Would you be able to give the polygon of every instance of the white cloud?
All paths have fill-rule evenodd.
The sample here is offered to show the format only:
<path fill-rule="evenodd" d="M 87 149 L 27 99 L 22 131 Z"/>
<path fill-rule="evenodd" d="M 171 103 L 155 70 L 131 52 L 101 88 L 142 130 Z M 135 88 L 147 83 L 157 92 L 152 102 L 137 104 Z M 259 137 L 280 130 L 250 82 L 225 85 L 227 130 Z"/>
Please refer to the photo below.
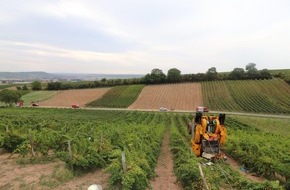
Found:
<path fill-rule="evenodd" d="M 0 9 L 0 69 L 12 70 L 17 67 L 9 67 L 5 64 L 16 65 L 20 70 L 34 63 L 48 71 L 58 69 L 62 72 L 72 70 L 87 72 L 98 68 L 102 72 L 124 72 L 148 73 L 154 68 L 161 68 L 164 72 L 173 67 L 179 68 L 183 73 L 202 72 L 213 66 L 219 71 L 229 71 L 236 67 L 243 67 L 249 62 L 257 62 L 257 68 L 287 68 L 290 60 L 289 51 L 290 15 L 288 9 L 289 3 L 285 1 L 246 1 L 181 0 L 145 0 L 103 1 L 85 0 L 81 1 L 73 0 L 34 0 L 20 1 L 13 0 L 2 2 Z M 67 31 L 62 33 L 60 29 L 53 33 L 46 31 L 37 33 L 37 28 L 33 24 L 25 26 L 26 21 L 32 22 L 37 19 L 41 19 L 53 29 L 55 21 L 69 22 L 76 25 L 72 30 L 78 31 L 68 36 Z M 62 36 L 67 39 L 71 38 L 72 43 L 84 39 L 82 49 L 75 45 L 65 45 L 71 40 L 61 41 Z M 97 50 L 90 48 L 95 44 L 108 47 L 106 51 Z M 109 40 L 96 40 L 99 31 L 107 36 Z M 28 36 L 30 32 L 45 37 L 39 38 Z M 112 48 L 117 44 L 122 51 L 116 51 Z M 87 39 L 88 32 L 97 34 Z M 1 33 L 1 29 L 5 29 L 5 33 Z M 50 39 L 56 39 L 53 44 Z M 131 43 L 135 45 L 128 46 Z"/>

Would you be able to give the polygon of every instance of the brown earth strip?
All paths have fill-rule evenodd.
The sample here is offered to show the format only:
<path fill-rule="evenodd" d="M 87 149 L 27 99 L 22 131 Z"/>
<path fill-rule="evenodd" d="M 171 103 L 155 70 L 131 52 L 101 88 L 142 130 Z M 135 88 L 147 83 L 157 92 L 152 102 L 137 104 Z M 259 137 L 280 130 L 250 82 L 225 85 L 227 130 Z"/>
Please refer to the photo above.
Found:
<path fill-rule="evenodd" d="M 160 107 L 164 107 L 168 109 L 183 110 L 195 110 L 196 106 L 202 106 L 203 104 L 201 85 L 200 83 L 185 83 L 183 84 L 175 84 L 157 85 L 153 85 L 145 86 L 141 92 L 137 99 L 133 104 L 129 106 L 129 109 L 159 109 Z"/>
<path fill-rule="evenodd" d="M 157 177 L 154 179 L 150 181 L 150 188 L 148 189 L 159 190 L 180 190 L 182 189 L 179 184 L 178 184 L 175 176 L 173 172 L 173 156 L 170 150 L 169 141 L 170 143 L 170 136 L 169 129 L 167 129 L 167 130 L 164 137 L 161 150 L 160 155 L 158 159 L 157 166 L 155 170 Z"/>
<path fill-rule="evenodd" d="M 53 184 L 57 182 L 53 178 L 53 174 L 55 169 L 65 168 L 65 163 L 60 161 L 52 162 L 41 164 L 16 164 L 17 157 L 15 156 L 9 159 L 9 154 L 4 154 L 0 156 L 0 190 L 28 189 L 43 190 L 47 190 L 51 189 L 60 190 L 70 189 L 72 190 L 83 189 L 87 189 L 90 185 L 95 184 L 99 184 L 104 188 L 108 187 L 109 175 L 99 170 L 89 173 L 85 174 L 81 176 L 74 177 L 66 183 L 58 184 Z M 47 184 L 53 186 L 47 186 L 41 183 L 45 180 Z"/>
<path fill-rule="evenodd" d="M 45 101 L 39 103 L 40 106 L 46 106 L 65 107 L 71 107 L 73 103 L 74 104 L 78 104 L 81 107 L 83 107 L 88 103 L 94 100 L 101 98 L 110 88 L 98 88 L 96 89 L 86 89 L 70 90 L 60 91 L 55 95 L 51 98 Z"/>
<path fill-rule="evenodd" d="M 39 179 L 42 175 L 48 175 L 52 173 L 54 167 L 60 165 L 58 164 L 62 164 L 60 162 L 56 162 L 45 164 L 22 165 L 16 163 L 16 158 L 9 158 L 9 154 L 3 154 L 5 155 L 0 155 L 0 189 L 24 189 L 28 186 L 34 188 L 32 189 L 37 189 L 36 186 L 38 185 Z"/>

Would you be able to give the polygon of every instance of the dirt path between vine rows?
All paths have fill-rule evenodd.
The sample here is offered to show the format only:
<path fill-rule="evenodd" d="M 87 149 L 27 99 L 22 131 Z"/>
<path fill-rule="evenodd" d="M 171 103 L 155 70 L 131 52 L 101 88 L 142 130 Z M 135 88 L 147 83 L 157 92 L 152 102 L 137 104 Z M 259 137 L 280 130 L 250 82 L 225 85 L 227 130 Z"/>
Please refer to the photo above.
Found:
<path fill-rule="evenodd" d="M 170 146 L 169 145 L 170 141 L 170 137 L 169 128 L 168 128 L 165 133 L 164 139 L 163 140 L 160 154 L 158 159 L 157 166 L 155 170 L 157 177 L 154 179 L 150 181 L 149 189 L 158 190 L 182 190 L 181 185 L 177 183 L 177 180 L 174 174 L 173 169 L 173 156 L 170 150 Z"/>
<path fill-rule="evenodd" d="M 236 160 L 227 154 L 226 153 L 227 161 L 230 165 L 233 170 L 237 171 L 243 176 L 247 179 L 255 182 L 262 182 L 266 180 L 266 179 L 260 176 L 257 176 L 253 173 L 248 173 L 241 170 L 241 167 Z"/>

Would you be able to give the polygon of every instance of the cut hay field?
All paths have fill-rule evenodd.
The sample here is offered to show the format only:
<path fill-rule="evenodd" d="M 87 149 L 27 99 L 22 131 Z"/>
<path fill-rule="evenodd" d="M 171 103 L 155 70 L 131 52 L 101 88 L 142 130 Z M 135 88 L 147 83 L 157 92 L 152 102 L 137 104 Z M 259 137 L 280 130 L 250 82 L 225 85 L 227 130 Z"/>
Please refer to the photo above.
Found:
<path fill-rule="evenodd" d="M 202 92 L 200 83 L 186 83 L 182 84 L 177 84 L 155 85 L 145 86 L 138 97 L 136 101 L 127 108 L 132 109 L 159 109 L 160 107 L 164 107 L 168 109 L 185 110 L 195 110 L 196 106 L 203 105 Z"/>
<path fill-rule="evenodd" d="M 77 104 L 81 107 L 84 107 L 87 103 L 99 98 L 103 96 L 110 88 L 98 88 L 96 89 L 88 89 L 74 90 L 70 90 L 60 91 L 55 95 L 51 98 L 42 102 L 38 102 L 40 106 L 46 106 L 65 107 L 71 107 L 72 104 Z"/>

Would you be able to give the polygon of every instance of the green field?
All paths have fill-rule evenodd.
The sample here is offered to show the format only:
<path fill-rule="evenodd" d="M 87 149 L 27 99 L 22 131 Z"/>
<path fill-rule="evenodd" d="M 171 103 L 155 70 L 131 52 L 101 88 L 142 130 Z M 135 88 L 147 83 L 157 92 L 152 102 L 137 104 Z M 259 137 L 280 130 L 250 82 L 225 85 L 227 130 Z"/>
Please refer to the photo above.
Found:
<path fill-rule="evenodd" d="M 227 121 L 228 137 L 225 148 L 228 153 L 242 164 L 251 172 L 255 172 L 265 177 L 272 178 L 277 174 L 281 175 L 289 179 L 290 175 L 289 165 L 290 161 L 290 142 L 289 133 L 290 127 L 289 125 L 290 119 L 269 119 L 265 120 L 264 118 L 250 118 L 238 117 L 238 119 L 230 117 Z M 285 134 L 283 131 L 289 131 Z"/>
<path fill-rule="evenodd" d="M 8 108 L 0 110 L 1 121 L 0 126 L 0 146 L 11 152 L 19 153 L 27 158 L 32 158 L 31 146 L 35 155 L 34 159 L 46 157 L 51 160 L 51 157 L 64 161 L 72 171 L 90 171 L 97 168 L 106 168 L 110 175 L 110 185 L 117 189 L 146 189 L 149 181 L 154 175 L 154 170 L 164 134 L 168 129 L 170 133 L 170 146 L 173 154 L 174 170 L 178 180 L 185 189 L 200 189 L 202 184 L 198 168 L 198 163 L 204 164 L 205 160 L 201 158 L 197 158 L 191 153 L 190 144 L 190 136 L 187 132 L 186 124 L 192 120 L 192 115 L 188 113 L 147 112 L 131 111 L 114 111 L 62 109 L 28 108 Z M 270 120 L 277 125 L 277 135 L 267 132 L 273 128 L 269 126 L 260 129 L 257 127 L 266 122 L 263 118 L 249 117 L 249 121 L 257 121 L 250 125 L 242 122 L 244 117 L 234 117 L 226 118 L 226 125 L 228 129 L 228 137 L 225 147 L 226 151 L 252 171 L 269 178 L 273 178 L 274 173 L 278 173 L 289 178 L 289 173 L 287 166 L 289 155 L 289 138 L 283 135 L 281 127 L 290 120 L 272 119 Z M 226 163 L 220 162 L 211 167 L 202 166 L 211 189 L 217 189 L 230 186 L 234 189 L 281 189 L 277 182 L 268 182 L 259 183 L 248 181 Z M 123 172 L 121 161 L 122 151 L 126 156 L 128 172 Z M 68 140 L 71 144 L 71 155 L 68 150 Z M 285 126 L 289 130 L 289 125 Z"/>
<path fill-rule="evenodd" d="M 289 104 L 290 100 L 290 87 L 287 83 L 282 80 L 278 79 L 273 79 L 271 80 L 250 80 L 240 81 L 242 80 L 234 81 L 218 81 L 202 82 L 202 91 L 204 99 L 203 98 L 204 105 L 208 106 L 212 110 L 233 111 L 248 112 L 263 113 L 267 113 L 290 114 L 290 108 Z"/>
<path fill-rule="evenodd" d="M 117 86 L 112 88 L 101 98 L 87 104 L 88 107 L 108 107 L 121 108 L 125 108 L 132 104 L 135 101 L 142 90 L 144 86 L 145 85 L 125 85 L 121 86 Z"/>
<path fill-rule="evenodd" d="M 130 111 L 106 111 L 84 110 L 60 109 L 36 109 L 23 108 L 19 109 L 0 109 L 0 116 L 2 120 L 0 127 L 0 145 L 10 152 L 14 152 L 26 157 L 32 157 L 33 153 L 30 148 L 33 147 L 35 157 L 54 157 L 65 162 L 69 168 L 75 171 L 90 171 L 97 168 L 107 168 L 111 176 L 110 181 L 111 185 L 123 189 L 145 189 L 148 184 L 148 179 L 154 176 L 154 170 L 160 148 L 166 125 L 166 115 L 161 113 L 147 113 Z M 122 165 L 120 161 L 122 152 L 125 153 L 128 171 L 125 174 L 122 169 Z M 71 156 L 68 150 L 68 141 L 71 141 Z M 53 155 L 47 153 L 53 151 Z"/>
<path fill-rule="evenodd" d="M 26 94 L 20 98 L 22 99 L 20 100 L 23 100 L 25 106 L 31 105 L 31 102 L 38 102 L 46 100 L 50 98 L 56 94 L 58 92 L 56 91 L 33 91 L 33 92 Z"/>
<path fill-rule="evenodd" d="M 15 86 L 16 85 L 10 84 L 12 85 L 8 84 L 1 84 L 0 86 L 0 90 L 8 88 Z"/>

